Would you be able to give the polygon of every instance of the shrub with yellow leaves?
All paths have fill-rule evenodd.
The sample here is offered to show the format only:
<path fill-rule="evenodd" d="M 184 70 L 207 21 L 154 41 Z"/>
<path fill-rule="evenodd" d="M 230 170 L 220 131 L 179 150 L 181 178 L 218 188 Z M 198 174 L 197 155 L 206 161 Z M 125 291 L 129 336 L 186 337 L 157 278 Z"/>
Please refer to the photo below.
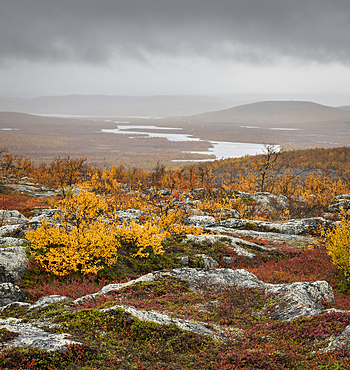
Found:
<path fill-rule="evenodd" d="M 327 253 L 332 257 L 332 263 L 342 270 L 346 278 L 350 279 L 350 211 L 346 212 L 342 210 L 340 218 L 341 218 L 341 222 L 332 230 L 323 230 L 322 234 L 324 235 L 327 241 Z"/>
<path fill-rule="evenodd" d="M 121 223 L 115 218 L 104 219 L 100 217 L 108 211 L 108 200 L 91 192 L 83 192 L 79 195 L 74 193 L 71 197 L 63 199 L 58 205 L 61 210 L 56 217 L 56 224 L 52 225 L 42 219 L 42 226 L 35 230 L 30 231 L 25 235 L 31 243 L 30 250 L 31 255 L 48 271 L 62 276 L 72 271 L 78 271 L 84 274 L 89 273 L 96 273 L 106 265 L 111 266 L 116 262 L 118 249 L 121 245 L 121 241 L 126 241 L 134 244 L 137 250 L 132 257 L 147 257 L 146 248 L 151 247 L 154 254 L 163 254 L 161 241 L 167 235 L 159 226 L 148 221 L 144 225 L 138 224 L 134 221 Z"/>

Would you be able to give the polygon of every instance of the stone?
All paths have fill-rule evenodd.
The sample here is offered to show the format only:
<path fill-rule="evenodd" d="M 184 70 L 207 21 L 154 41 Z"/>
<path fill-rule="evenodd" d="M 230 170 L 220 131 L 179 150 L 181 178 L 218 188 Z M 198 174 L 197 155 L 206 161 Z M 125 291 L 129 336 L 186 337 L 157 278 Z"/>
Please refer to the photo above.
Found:
<path fill-rule="evenodd" d="M 209 257 L 204 254 L 198 256 L 201 256 L 201 259 L 202 267 L 206 269 L 214 269 L 219 267 L 219 263 L 215 260 L 213 258 Z"/>
<path fill-rule="evenodd" d="M 220 289 L 229 286 L 247 288 L 259 288 L 272 295 L 275 302 L 269 309 L 269 313 L 279 320 L 288 321 L 301 316 L 312 316 L 323 312 L 320 302 L 332 303 L 334 299 L 332 288 L 326 281 L 305 282 L 286 284 L 268 284 L 261 281 L 253 274 L 243 269 L 231 269 L 227 268 L 215 269 L 188 268 L 183 268 L 164 270 L 150 273 L 139 278 L 125 283 L 107 285 L 99 292 L 76 299 L 73 303 L 79 304 L 85 300 L 102 294 L 106 294 L 112 291 L 122 289 L 123 287 L 132 285 L 140 281 L 155 281 L 159 276 L 169 275 L 181 280 L 185 281 L 189 288 L 195 291 L 199 289 L 206 289 L 210 286 L 214 286 Z"/>
<path fill-rule="evenodd" d="M 14 225 L 5 225 L 0 227 L 0 238 L 17 236 L 21 236 L 25 233 L 22 230 L 22 224 L 16 224 Z"/>
<path fill-rule="evenodd" d="M 175 325 L 184 330 L 192 332 L 203 335 L 218 335 L 215 332 L 205 327 L 203 324 L 181 319 L 172 318 L 167 315 L 156 312 L 139 310 L 131 306 L 123 305 L 116 305 L 109 308 L 103 309 L 100 311 L 107 313 L 113 311 L 117 309 L 121 309 L 125 312 L 129 312 L 132 316 L 136 317 L 142 321 L 149 321 L 154 322 L 161 325 Z"/>
<path fill-rule="evenodd" d="M 28 225 L 33 228 L 40 227 L 42 224 L 42 220 L 44 220 L 50 224 L 53 225 L 59 223 L 57 222 L 57 218 L 58 214 L 62 211 L 59 209 L 41 209 L 37 214 L 28 221 Z"/>
<path fill-rule="evenodd" d="M 11 310 L 15 308 L 22 307 L 27 308 L 31 305 L 29 303 L 23 302 L 13 302 L 1 307 L 0 308 L 0 312 L 2 312 L 7 310 Z"/>
<path fill-rule="evenodd" d="M 24 239 L 22 239 L 11 237 L 3 237 L 5 238 L 0 238 L 0 246 L 20 247 L 26 242 L 28 241 Z"/>
<path fill-rule="evenodd" d="M 335 196 L 335 199 L 339 201 L 346 200 L 346 199 L 350 199 L 350 193 L 346 193 L 348 194 L 343 194 Z"/>
<path fill-rule="evenodd" d="M 22 224 L 28 222 L 28 219 L 18 211 L 16 210 L 0 210 L 0 225 L 11 224 Z"/>
<path fill-rule="evenodd" d="M 259 192 L 251 194 L 251 198 L 255 200 L 260 206 L 261 207 L 265 209 L 285 209 L 288 205 L 288 198 L 284 196 L 270 193 L 268 192 Z"/>
<path fill-rule="evenodd" d="M 0 306 L 5 306 L 13 302 L 23 302 L 25 298 L 25 295 L 23 291 L 17 286 L 12 283 L 1 283 L 0 286 Z"/>
<path fill-rule="evenodd" d="M 215 211 L 221 216 L 230 216 L 234 218 L 241 218 L 242 216 L 240 212 L 234 209 L 220 208 Z"/>
<path fill-rule="evenodd" d="M 320 303 L 320 302 L 333 303 L 334 299 L 333 291 L 329 284 L 325 281 L 318 281 L 314 282 L 298 282 L 287 284 L 265 284 L 265 292 L 272 293 L 278 298 L 278 303 L 273 308 L 271 312 L 276 319 L 286 321 L 290 321 L 301 316 L 313 316 L 321 313 L 324 311 Z"/>
<path fill-rule="evenodd" d="M 249 259 L 253 259 L 257 255 L 248 251 L 244 248 L 237 243 L 239 243 L 247 246 L 248 247 L 252 247 L 256 249 L 267 249 L 262 247 L 257 244 L 245 241 L 245 240 L 228 236 L 218 235 L 196 235 L 188 234 L 185 241 L 190 241 L 198 243 L 206 243 L 211 245 L 219 241 L 227 243 L 231 245 L 234 250 L 239 256 L 243 256 Z"/>
<path fill-rule="evenodd" d="M 45 296 L 41 298 L 33 304 L 29 306 L 27 310 L 29 311 L 38 310 L 43 308 L 51 304 L 64 301 L 72 301 L 72 299 L 68 297 L 59 295 L 48 295 L 50 296 Z"/>
<path fill-rule="evenodd" d="M 207 189 L 203 188 L 198 188 L 194 190 L 190 193 L 192 196 L 196 196 L 205 194 L 209 191 Z"/>
<path fill-rule="evenodd" d="M 184 224 L 187 225 L 192 225 L 202 227 L 209 227 L 215 224 L 216 222 L 214 217 L 208 216 L 200 216 L 194 215 L 189 217 L 188 217 L 184 220 Z"/>
<path fill-rule="evenodd" d="M 271 222 L 255 220 L 238 219 L 232 218 L 220 222 L 216 224 L 216 226 L 228 228 L 239 229 L 245 228 L 246 229 L 253 229 L 259 231 L 265 231 L 278 232 L 283 234 L 294 235 L 309 234 L 314 235 L 318 235 L 321 228 L 332 228 L 335 224 L 331 221 L 327 220 L 322 217 L 315 217 L 313 218 L 296 219 L 285 222 Z"/>
<path fill-rule="evenodd" d="M 350 200 L 342 200 L 337 203 L 333 204 L 328 207 L 327 212 L 332 213 L 341 212 L 341 208 L 345 211 L 346 211 L 350 209 Z"/>
<path fill-rule="evenodd" d="M 20 333 L 19 336 L 5 344 L 6 347 L 34 347 L 49 351 L 56 351 L 65 352 L 68 350 L 67 346 L 74 344 L 82 344 L 69 339 L 70 334 L 55 334 L 44 330 L 39 327 L 43 323 L 22 323 L 20 319 L 12 318 L 0 319 L 0 328 L 5 328 L 11 332 Z"/>
<path fill-rule="evenodd" d="M 137 209 L 127 209 L 129 210 L 122 211 L 118 211 L 116 214 L 116 215 L 121 221 L 125 221 L 129 222 L 132 220 L 136 220 L 140 218 L 144 213 L 141 210 Z"/>
<path fill-rule="evenodd" d="M 29 261 L 26 255 L 26 247 L 7 247 L 5 248 L 0 248 L 0 283 L 19 283 L 22 279 L 24 275 L 29 269 Z"/>
<path fill-rule="evenodd" d="M 189 262 L 189 257 L 187 256 L 180 256 L 182 257 L 177 257 L 179 261 L 180 266 L 183 267 L 187 266 Z"/>

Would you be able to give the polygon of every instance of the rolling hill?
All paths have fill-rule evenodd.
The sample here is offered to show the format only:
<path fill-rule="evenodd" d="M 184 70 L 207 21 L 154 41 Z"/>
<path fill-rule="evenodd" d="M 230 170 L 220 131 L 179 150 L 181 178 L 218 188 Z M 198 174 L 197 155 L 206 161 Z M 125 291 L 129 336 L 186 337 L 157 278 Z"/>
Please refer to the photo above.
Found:
<path fill-rule="evenodd" d="M 236 103 L 228 99 L 204 96 L 150 96 L 146 97 L 128 96 L 88 95 L 69 95 L 65 96 L 46 96 L 33 99 L 0 99 L 0 111 L 9 111 L 21 113 L 44 114 L 63 114 L 80 115 L 103 116 L 157 116 L 166 117 L 192 115 L 232 107 Z"/>
<path fill-rule="evenodd" d="M 350 112 L 343 109 L 326 106 L 312 102 L 296 101 L 267 101 L 242 105 L 231 108 L 218 111 L 200 114 L 188 119 L 192 122 L 210 122 L 214 123 L 219 122 L 231 122 L 251 124 L 275 123 L 290 124 L 298 124 L 316 122 L 332 122 L 337 121 L 350 120 Z"/>

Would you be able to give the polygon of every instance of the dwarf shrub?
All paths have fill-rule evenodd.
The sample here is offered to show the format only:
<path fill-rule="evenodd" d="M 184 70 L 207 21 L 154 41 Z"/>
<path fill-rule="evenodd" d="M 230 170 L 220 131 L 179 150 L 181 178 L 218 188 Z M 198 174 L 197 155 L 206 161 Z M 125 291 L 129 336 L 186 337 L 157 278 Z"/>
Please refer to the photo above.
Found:
<path fill-rule="evenodd" d="M 52 225 L 42 219 L 42 226 L 35 230 L 30 231 L 26 234 L 26 238 L 31 241 L 30 252 L 37 262 L 47 270 L 57 275 L 63 276 L 72 271 L 83 273 L 95 273 L 107 266 L 112 266 L 117 260 L 117 253 L 122 241 L 133 243 L 137 251 L 131 256 L 136 257 L 148 257 L 148 253 L 145 252 L 146 248 L 151 247 L 154 254 L 163 254 L 161 242 L 166 234 L 157 226 L 147 221 L 141 225 L 132 220 L 129 224 L 120 222 L 116 219 L 102 220 L 100 216 L 108 211 L 108 203 L 106 199 L 89 192 L 84 192 L 79 195 L 75 194 L 57 204 L 61 210 L 56 216 L 56 223 Z"/>
<path fill-rule="evenodd" d="M 349 219 L 350 213 L 349 211 L 346 213 L 342 213 L 340 217 L 341 221 L 333 230 L 323 231 L 323 234 L 327 240 L 327 253 L 331 256 L 333 264 L 334 264 L 341 270 L 342 270 L 346 278 L 349 279 L 350 277 L 350 217 Z"/>

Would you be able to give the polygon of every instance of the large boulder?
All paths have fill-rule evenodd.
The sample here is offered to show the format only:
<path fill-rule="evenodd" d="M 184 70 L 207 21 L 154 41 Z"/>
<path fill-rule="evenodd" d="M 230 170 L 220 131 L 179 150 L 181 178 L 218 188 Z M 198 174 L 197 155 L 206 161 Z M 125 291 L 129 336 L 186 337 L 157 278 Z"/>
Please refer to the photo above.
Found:
<path fill-rule="evenodd" d="M 57 334 L 41 329 L 42 323 L 21 323 L 22 319 L 11 318 L 6 319 L 0 319 L 0 329 L 4 328 L 19 335 L 17 337 L 6 344 L 7 347 L 34 347 L 49 351 L 54 351 L 67 352 L 68 348 L 67 346 L 74 344 L 82 344 L 69 339 L 70 334 Z M 45 325 L 49 328 L 57 325 Z"/>
<path fill-rule="evenodd" d="M 31 228 L 37 228 L 41 226 L 42 225 L 42 221 L 44 220 L 50 224 L 53 225 L 53 224 L 57 224 L 57 218 L 58 214 L 62 211 L 59 209 L 41 209 L 37 214 L 28 221 L 27 225 Z"/>
<path fill-rule="evenodd" d="M 259 231 L 274 232 L 291 235 L 300 235 L 305 234 L 318 235 L 322 228 L 332 228 L 334 224 L 332 221 L 327 220 L 322 217 L 313 217 L 315 218 L 296 219 L 285 222 L 272 222 L 255 220 L 251 220 L 231 218 L 223 221 L 219 222 L 216 226 L 228 228 L 239 229 L 251 229 Z"/>
<path fill-rule="evenodd" d="M 138 220 L 144 213 L 139 209 L 129 209 L 124 211 L 122 210 L 118 211 L 116 214 L 117 218 L 121 221 L 124 221 L 129 222 L 132 220 Z"/>
<path fill-rule="evenodd" d="M 0 283 L 16 283 L 20 282 L 25 272 L 29 270 L 29 261 L 26 255 L 26 247 L 6 247 L 4 248 L 0 248 Z"/>
<path fill-rule="evenodd" d="M 25 298 L 25 295 L 23 291 L 17 286 L 11 283 L 1 283 L 0 286 L 0 306 L 5 306 L 13 302 L 23 302 Z"/>
<path fill-rule="evenodd" d="M 324 310 L 320 302 L 331 303 L 335 300 L 331 286 L 325 281 L 308 282 L 285 284 L 268 284 L 261 281 L 253 274 L 243 269 L 211 269 L 189 268 L 179 268 L 150 273 L 139 278 L 125 283 L 107 285 L 99 292 L 76 299 L 74 303 L 78 304 L 85 300 L 102 294 L 106 294 L 114 290 L 119 290 L 126 286 L 132 285 L 141 281 L 154 281 L 159 277 L 165 275 L 170 275 L 184 281 L 193 291 L 206 289 L 210 286 L 224 289 L 231 285 L 234 288 L 259 288 L 272 295 L 274 303 L 268 308 L 270 313 L 277 319 L 285 321 L 289 321 L 301 316 L 310 316 L 321 314 Z"/>
<path fill-rule="evenodd" d="M 260 208 L 264 209 L 277 210 L 285 209 L 288 205 L 288 198 L 284 196 L 270 193 L 268 192 L 259 192 L 251 194 L 251 198 L 253 199 L 259 204 Z"/>
<path fill-rule="evenodd" d="M 216 222 L 214 217 L 208 216 L 198 216 L 194 215 L 194 216 L 187 217 L 184 221 L 184 224 L 187 225 L 192 225 L 202 227 L 208 227 L 213 226 Z"/>
<path fill-rule="evenodd" d="M 15 210 L 0 210 L 0 225 L 11 224 L 22 224 L 28 222 L 28 219 L 22 214 L 19 211 Z"/>
<path fill-rule="evenodd" d="M 169 317 L 169 316 L 164 314 L 150 311 L 139 310 L 131 306 L 123 305 L 116 305 L 109 308 L 102 309 L 102 312 L 108 313 L 120 309 L 143 321 L 151 321 L 161 325 L 175 325 L 184 330 L 192 332 L 203 335 L 215 335 L 215 332 L 207 328 L 202 324 L 191 321 Z"/>
<path fill-rule="evenodd" d="M 350 200 L 342 200 L 337 203 L 333 204 L 328 207 L 327 212 L 332 213 L 340 212 L 342 208 L 345 212 L 346 211 L 350 209 Z"/>

